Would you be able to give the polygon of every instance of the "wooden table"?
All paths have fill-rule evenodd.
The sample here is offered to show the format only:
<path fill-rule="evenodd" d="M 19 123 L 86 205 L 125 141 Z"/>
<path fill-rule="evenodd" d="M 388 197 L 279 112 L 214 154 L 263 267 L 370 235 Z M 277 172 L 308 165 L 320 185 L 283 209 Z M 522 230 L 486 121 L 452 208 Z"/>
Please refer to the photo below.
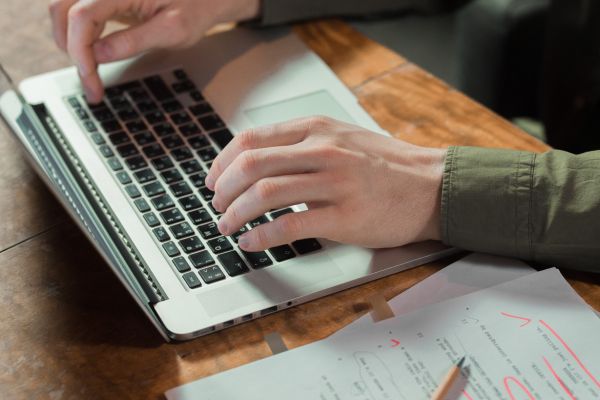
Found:
<path fill-rule="evenodd" d="M 366 300 L 375 292 L 391 298 L 448 264 L 449 260 L 420 267 L 186 343 L 168 344 L 163 341 L 76 226 L 68 218 L 25 161 L 16 143 L 2 126 L 0 134 L 0 208 L 2 215 L 0 236 L 0 397 L 8 399 L 158 399 L 167 388 L 269 356 L 270 352 L 263 335 L 279 331 L 287 345 L 292 348 L 326 337 L 368 311 Z M 400 138 L 420 145 L 445 146 L 456 144 L 514 148 L 543 151 L 548 148 L 504 120 L 391 51 L 367 39 L 340 21 L 326 21 L 297 26 L 296 31 L 331 67 L 352 90 L 381 126 Z M 0 58 L 17 79 L 68 65 L 68 58 L 53 48 L 45 0 L 28 1 L 4 0 L 0 4 L 0 30 L 3 34 Z M 596 309 L 600 309 L 599 279 L 586 274 L 570 274 L 571 283 Z"/>

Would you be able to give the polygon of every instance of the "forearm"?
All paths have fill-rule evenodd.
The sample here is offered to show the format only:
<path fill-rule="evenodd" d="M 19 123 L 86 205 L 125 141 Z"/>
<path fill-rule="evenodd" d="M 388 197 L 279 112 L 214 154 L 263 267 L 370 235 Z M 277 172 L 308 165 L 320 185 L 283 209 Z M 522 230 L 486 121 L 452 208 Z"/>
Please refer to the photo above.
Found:
<path fill-rule="evenodd" d="M 359 0 L 262 0 L 262 15 L 258 23 L 265 25 L 280 24 L 295 21 L 336 16 L 360 17 L 412 11 L 423 12 L 431 12 L 440 11 L 452 8 L 459 4 L 466 2 L 466 0 L 375 0 L 368 1 Z"/>
<path fill-rule="evenodd" d="M 453 147 L 449 151 L 446 161 L 443 184 L 441 220 L 443 241 L 448 244 L 470 250 L 506 255 L 560 267 L 600 271 L 600 174 L 600 152 L 592 152 L 577 156 L 559 151 L 551 151 L 544 154 L 536 154 L 527 152 L 461 147 Z"/>

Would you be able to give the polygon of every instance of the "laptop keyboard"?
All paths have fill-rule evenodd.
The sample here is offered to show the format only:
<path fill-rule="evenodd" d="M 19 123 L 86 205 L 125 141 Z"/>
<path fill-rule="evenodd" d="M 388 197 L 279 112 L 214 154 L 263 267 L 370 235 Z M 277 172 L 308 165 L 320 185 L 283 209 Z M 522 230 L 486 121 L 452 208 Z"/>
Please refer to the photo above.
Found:
<path fill-rule="evenodd" d="M 234 235 L 224 238 L 217 229 L 219 214 L 212 205 L 213 192 L 206 188 L 204 182 L 207 172 L 217 155 L 233 138 L 226 125 L 183 70 L 178 69 L 170 73 L 156 75 L 106 88 L 104 101 L 97 105 L 88 105 L 82 95 L 67 98 L 66 101 L 129 199 L 134 210 L 138 213 L 185 287 L 195 289 L 220 281 L 243 275 L 267 267 L 273 267 L 292 258 L 322 249 L 317 239 L 307 239 L 276 247 L 264 252 L 248 253 L 238 248 L 237 240 L 244 232 L 294 210 L 290 208 L 273 211 L 250 222 Z"/>

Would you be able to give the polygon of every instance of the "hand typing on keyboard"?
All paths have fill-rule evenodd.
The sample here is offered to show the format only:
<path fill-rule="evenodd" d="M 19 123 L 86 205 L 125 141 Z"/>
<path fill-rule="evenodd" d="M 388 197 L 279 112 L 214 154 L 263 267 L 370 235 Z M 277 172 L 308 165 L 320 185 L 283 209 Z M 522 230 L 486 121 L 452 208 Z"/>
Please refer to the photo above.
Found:
<path fill-rule="evenodd" d="M 75 0 L 51 0 L 49 6 L 53 24 L 53 32 L 57 45 L 68 53 L 77 66 L 88 101 L 95 103 L 101 101 L 103 94 L 103 86 L 97 71 L 98 64 L 124 59 L 152 49 L 190 46 L 200 39 L 208 29 L 221 22 L 239 21 L 257 17 L 260 8 L 259 0 Z M 127 28 L 102 38 L 106 23 L 110 20 L 118 20 L 130 24 Z"/>
<path fill-rule="evenodd" d="M 440 195 L 444 161 L 447 150 L 420 147 L 373 133 L 352 125 L 321 117 L 313 117 L 248 131 L 237 135 L 215 160 L 205 182 L 208 188 L 215 191 L 212 203 L 216 210 L 224 213 L 217 228 L 225 235 L 230 235 L 239 230 L 243 225 L 270 210 L 301 203 L 307 203 L 308 211 L 282 215 L 270 222 L 258 225 L 238 238 L 238 245 L 246 251 L 258 251 L 305 238 L 317 237 L 374 248 L 392 247 L 430 239 L 440 240 Z"/>

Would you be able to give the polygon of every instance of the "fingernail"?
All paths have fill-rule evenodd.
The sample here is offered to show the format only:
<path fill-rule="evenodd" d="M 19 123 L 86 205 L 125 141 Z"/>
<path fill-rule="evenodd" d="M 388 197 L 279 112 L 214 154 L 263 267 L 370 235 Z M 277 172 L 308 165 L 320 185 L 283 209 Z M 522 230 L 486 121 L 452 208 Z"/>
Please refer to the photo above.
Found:
<path fill-rule="evenodd" d="M 214 188 L 214 181 L 212 177 L 211 176 L 207 176 L 209 177 L 206 177 L 205 182 L 206 186 L 211 190 L 215 189 Z"/>
<path fill-rule="evenodd" d="M 228 233 L 228 227 L 226 223 L 222 218 L 218 223 L 218 227 L 220 232 L 224 235 L 227 235 Z"/>
<path fill-rule="evenodd" d="M 78 72 L 81 77 L 85 77 L 89 75 L 90 75 L 91 71 L 82 63 L 80 61 L 77 65 Z"/>
<path fill-rule="evenodd" d="M 241 248 L 244 250 L 248 250 L 248 248 L 250 244 L 250 242 L 246 236 L 247 235 L 242 235 L 238 240 L 238 244 L 240 248 Z"/>
<path fill-rule="evenodd" d="M 213 207 L 218 211 L 222 212 L 225 210 L 222 210 L 220 201 L 213 198 L 212 203 Z"/>

